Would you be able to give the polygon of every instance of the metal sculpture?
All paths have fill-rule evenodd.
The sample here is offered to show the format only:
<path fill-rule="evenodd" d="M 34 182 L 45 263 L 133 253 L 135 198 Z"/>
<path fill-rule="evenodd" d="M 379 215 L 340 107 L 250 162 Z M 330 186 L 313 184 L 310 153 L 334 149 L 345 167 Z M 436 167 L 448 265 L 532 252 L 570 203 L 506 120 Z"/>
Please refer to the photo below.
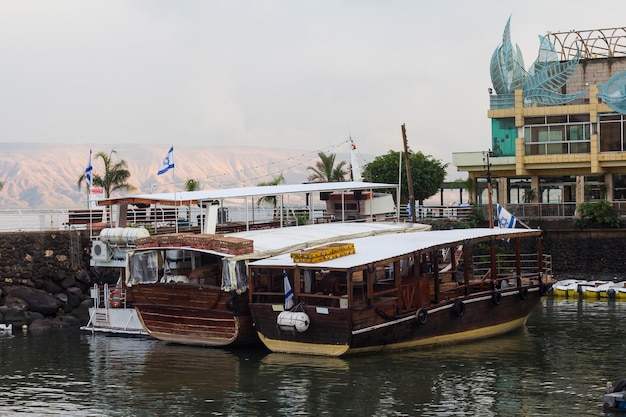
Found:
<path fill-rule="evenodd" d="M 558 91 L 565 85 L 577 70 L 580 58 L 580 51 L 569 61 L 560 62 L 554 44 L 546 37 L 540 36 L 540 46 L 538 56 L 528 71 L 524 71 L 524 64 L 522 55 L 518 46 L 511 43 L 510 30 L 510 16 L 505 26 L 501 45 L 497 47 L 492 56 L 490 68 L 492 82 L 496 95 L 512 95 L 516 89 L 522 89 L 523 93 L 524 106 L 528 107 L 534 104 L 549 105 L 559 105 L 568 103 L 580 97 L 586 93 L 587 89 L 571 94 L 563 94 Z"/>
<path fill-rule="evenodd" d="M 620 114 L 626 114 L 626 71 L 617 74 L 609 79 L 606 84 L 598 85 L 598 86 L 602 91 L 597 96 L 603 100 L 607 105 Z"/>

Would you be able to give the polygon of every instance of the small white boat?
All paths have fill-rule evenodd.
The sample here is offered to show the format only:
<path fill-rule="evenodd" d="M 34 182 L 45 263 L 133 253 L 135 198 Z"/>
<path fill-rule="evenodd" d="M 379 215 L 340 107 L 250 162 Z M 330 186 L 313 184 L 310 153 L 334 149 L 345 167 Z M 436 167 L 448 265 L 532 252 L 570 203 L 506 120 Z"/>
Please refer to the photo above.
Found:
<path fill-rule="evenodd" d="M 140 321 L 135 308 L 126 305 L 126 290 L 117 286 L 109 287 L 106 283 L 101 287 L 95 284 L 91 291 L 91 295 L 94 305 L 89 309 L 90 317 L 88 324 L 80 329 L 95 332 L 112 333 L 130 335 L 148 335 L 148 333 Z"/>
<path fill-rule="evenodd" d="M 626 299 L 626 283 L 622 281 L 616 282 L 614 281 L 605 287 L 603 287 L 599 294 L 601 299 Z"/>
<path fill-rule="evenodd" d="M 10 324 L 0 323 L 0 333 L 12 334 L 12 324 Z"/>
<path fill-rule="evenodd" d="M 556 297 L 571 297 L 578 296 L 577 290 L 579 283 L 586 282 L 581 280 L 573 279 L 567 279 L 565 280 L 561 280 L 555 283 L 552 287 L 552 294 Z"/>
<path fill-rule="evenodd" d="M 607 292 L 614 282 L 600 281 L 589 281 L 586 283 L 578 285 L 580 289 L 579 292 L 581 297 L 586 299 L 590 299 L 592 300 L 601 298 L 601 293 L 607 294 Z"/>
<path fill-rule="evenodd" d="M 614 292 L 613 298 L 616 300 L 622 301 L 626 300 L 626 283 L 622 282 L 620 282 L 621 285 L 617 285 L 614 287 L 612 287 L 612 289 L 615 293 Z"/>

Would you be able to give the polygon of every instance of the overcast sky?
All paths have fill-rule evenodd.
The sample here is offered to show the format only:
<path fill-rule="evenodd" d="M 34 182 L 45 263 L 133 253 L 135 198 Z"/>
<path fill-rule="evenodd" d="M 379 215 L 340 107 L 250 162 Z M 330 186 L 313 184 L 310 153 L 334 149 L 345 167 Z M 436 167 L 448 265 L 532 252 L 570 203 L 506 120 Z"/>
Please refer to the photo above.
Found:
<path fill-rule="evenodd" d="M 609 0 L 597 3 L 574 0 L 481 1 L 355 0 L 306 1 L 228 1 L 0 0 L 0 142 L 29 142 L 97 144 L 150 143 L 165 150 L 172 144 L 212 146 L 233 145 L 325 150 L 352 137 L 362 153 L 377 155 L 402 148 L 401 124 L 406 123 L 409 146 L 451 164 L 453 151 L 482 151 L 490 148 L 490 124 L 487 118 L 490 56 L 500 43 L 507 17 L 512 16 L 512 41 L 520 46 L 527 66 L 537 57 L 538 35 L 560 31 L 626 27 L 626 2 Z"/>

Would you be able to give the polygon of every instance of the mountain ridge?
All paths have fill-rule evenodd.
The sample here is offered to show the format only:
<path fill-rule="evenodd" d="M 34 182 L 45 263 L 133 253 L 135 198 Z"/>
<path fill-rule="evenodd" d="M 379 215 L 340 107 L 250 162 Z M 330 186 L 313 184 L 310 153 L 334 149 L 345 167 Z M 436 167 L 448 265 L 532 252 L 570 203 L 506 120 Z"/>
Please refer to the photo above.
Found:
<path fill-rule="evenodd" d="M 94 174 L 103 174 L 103 162 L 94 155 L 101 151 L 108 154 L 114 149 L 113 161 L 125 160 L 131 175 L 129 182 L 138 189 L 131 193 L 166 192 L 176 190 L 184 190 L 184 182 L 189 179 L 199 180 L 203 189 L 251 186 L 270 181 L 279 174 L 283 174 L 287 183 L 300 183 L 305 181 L 309 174 L 306 167 L 313 166 L 318 159 L 318 151 L 254 147 L 226 146 L 212 147 L 174 145 L 174 169 L 158 177 L 157 172 L 169 147 L 132 144 L 83 145 L 33 143 L 0 143 L 0 179 L 4 184 L 0 197 L 0 209 L 58 209 L 81 208 L 87 206 L 87 191 L 84 183 L 78 188 L 78 178 L 83 174 L 89 158 L 89 149 L 93 151 L 92 165 Z M 348 152 L 329 151 L 337 154 L 337 161 L 346 161 L 349 165 L 350 157 Z M 359 164 L 366 164 L 367 157 L 359 154 Z M 113 192 L 113 197 L 124 194 Z"/>

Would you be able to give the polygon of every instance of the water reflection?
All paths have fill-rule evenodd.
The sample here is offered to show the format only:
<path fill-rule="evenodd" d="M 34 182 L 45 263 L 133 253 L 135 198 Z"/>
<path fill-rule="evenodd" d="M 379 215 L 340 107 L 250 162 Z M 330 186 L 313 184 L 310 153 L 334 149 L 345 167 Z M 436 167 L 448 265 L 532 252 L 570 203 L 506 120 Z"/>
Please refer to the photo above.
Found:
<path fill-rule="evenodd" d="M 605 415 L 600 405 L 607 381 L 626 379 L 626 373 L 620 365 L 626 341 L 624 322 L 626 302 L 546 299 L 533 313 L 525 329 L 497 338 L 472 343 L 429 349 L 350 357 L 340 359 L 267 353 L 264 349 L 223 350 L 172 345 L 146 338 L 127 338 L 64 332 L 0 338 L 0 388 L 5 395 L 0 397 L 0 414 L 41 416 L 58 415 L 89 416 L 217 415 L 222 416 L 252 415 L 265 416 L 285 415 L 318 416 L 492 416 L 513 415 L 536 416 Z"/>

